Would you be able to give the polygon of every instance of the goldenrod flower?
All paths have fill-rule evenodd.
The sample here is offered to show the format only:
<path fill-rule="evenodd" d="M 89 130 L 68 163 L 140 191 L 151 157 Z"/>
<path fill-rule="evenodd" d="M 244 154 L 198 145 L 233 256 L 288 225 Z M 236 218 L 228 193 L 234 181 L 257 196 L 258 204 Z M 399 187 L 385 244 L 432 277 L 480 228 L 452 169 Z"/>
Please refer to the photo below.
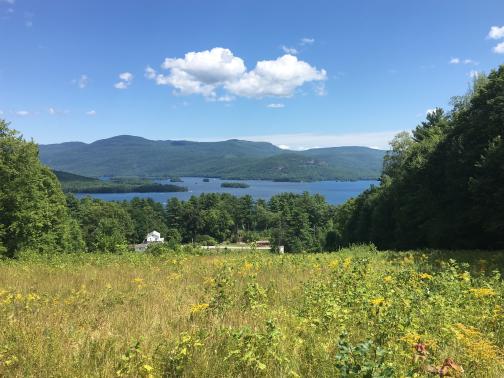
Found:
<path fill-rule="evenodd" d="M 433 276 L 427 273 L 421 273 L 420 275 L 419 273 L 419 278 L 425 280 L 430 280 L 434 277 Z"/>
<path fill-rule="evenodd" d="M 209 304 L 207 303 L 203 303 L 201 304 L 196 304 L 191 306 L 191 314 L 196 314 L 206 310 L 209 306 Z"/>
<path fill-rule="evenodd" d="M 493 289 L 489 288 L 472 288 L 468 290 L 474 295 L 474 296 L 478 298 L 491 296 L 495 296 L 497 294 L 496 293 Z"/>
<path fill-rule="evenodd" d="M 147 372 L 149 373 L 155 369 L 151 366 L 147 364 L 145 364 L 144 366 L 143 364 L 143 369 Z"/>
<path fill-rule="evenodd" d="M 330 268 L 334 269 L 338 267 L 339 263 L 339 260 L 335 259 L 336 260 L 332 260 L 329 264 Z"/>
<path fill-rule="evenodd" d="M 384 304 L 385 304 L 385 298 L 381 297 L 378 297 L 373 299 L 372 298 L 371 303 L 376 306 L 380 306 Z"/>
<path fill-rule="evenodd" d="M 343 262 L 343 266 L 345 270 L 348 269 L 351 264 L 352 260 L 352 258 L 351 257 L 347 257 Z"/>

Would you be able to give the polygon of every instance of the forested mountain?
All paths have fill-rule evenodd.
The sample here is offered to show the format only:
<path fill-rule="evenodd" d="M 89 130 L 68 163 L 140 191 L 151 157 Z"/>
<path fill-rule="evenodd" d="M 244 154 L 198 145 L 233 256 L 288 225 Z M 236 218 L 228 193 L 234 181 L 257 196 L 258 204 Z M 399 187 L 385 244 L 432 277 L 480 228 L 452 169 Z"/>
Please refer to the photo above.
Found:
<path fill-rule="evenodd" d="M 39 146 L 41 161 L 54 169 L 89 176 L 154 176 L 158 177 L 179 176 L 208 176 L 235 179 L 325 180 L 330 179 L 348 180 L 359 179 L 374 179 L 380 176 L 384 151 L 361 147 L 341 147 L 318 149 L 303 151 L 285 151 L 269 143 L 232 140 L 216 142 L 164 141 L 154 141 L 132 136 L 118 136 L 88 144 L 75 142 Z"/>
<path fill-rule="evenodd" d="M 422 247 L 445 248 L 504 248 L 504 65 L 487 76 L 479 76 L 468 95 L 453 98 L 453 108 L 448 114 L 439 108 L 428 115 L 426 121 L 416 127 L 412 134 L 400 133 L 391 143 L 392 149 L 386 156 L 381 185 L 365 192 L 357 198 L 341 206 L 337 211 L 335 240 L 338 245 L 359 242 L 373 241 L 381 248 L 413 248 Z"/>

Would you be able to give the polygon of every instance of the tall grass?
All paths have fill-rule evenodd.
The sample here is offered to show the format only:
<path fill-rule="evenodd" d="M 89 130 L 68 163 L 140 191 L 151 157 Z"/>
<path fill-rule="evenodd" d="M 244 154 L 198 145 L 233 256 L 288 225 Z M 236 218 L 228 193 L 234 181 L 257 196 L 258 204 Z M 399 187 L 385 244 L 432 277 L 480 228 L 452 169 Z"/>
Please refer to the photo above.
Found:
<path fill-rule="evenodd" d="M 18 260 L 0 261 L 0 376 L 73 377 L 164 376 L 233 377 L 266 376 L 270 377 L 369 376 L 422 376 L 441 368 L 455 375 L 482 377 L 504 377 L 504 286 L 497 267 L 502 267 L 503 253 L 465 252 L 453 253 L 461 262 L 448 258 L 446 253 L 397 253 L 377 252 L 371 247 L 361 246 L 331 254 L 272 255 L 267 253 L 249 252 L 197 256 L 188 254 L 153 256 L 141 254 L 110 255 L 82 254 L 47 257 L 25 256 Z M 450 357 L 453 365 L 442 364 Z"/>

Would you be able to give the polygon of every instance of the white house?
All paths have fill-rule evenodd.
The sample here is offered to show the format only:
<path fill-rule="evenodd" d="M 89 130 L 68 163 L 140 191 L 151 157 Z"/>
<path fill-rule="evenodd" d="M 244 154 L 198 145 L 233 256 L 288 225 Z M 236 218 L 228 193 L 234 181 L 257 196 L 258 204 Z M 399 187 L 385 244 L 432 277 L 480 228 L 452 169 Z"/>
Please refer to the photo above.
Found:
<path fill-rule="evenodd" d="M 164 243 L 164 238 L 161 238 L 161 234 L 160 233 L 156 231 L 153 231 L 148 234 L 147 235 L 144 241 L 144 244 L 153 243 Z"/>
<path fill-rule="evenodd" d="M 147 248 L 149 244 L 154 243 L 164 243 L 164 238 L 161 237 L 160 233 L 156 231 L 153 231 L 149 233 L 141 244 L 136 244 L 132 246 L 137 252 L 144 252 Z"/>

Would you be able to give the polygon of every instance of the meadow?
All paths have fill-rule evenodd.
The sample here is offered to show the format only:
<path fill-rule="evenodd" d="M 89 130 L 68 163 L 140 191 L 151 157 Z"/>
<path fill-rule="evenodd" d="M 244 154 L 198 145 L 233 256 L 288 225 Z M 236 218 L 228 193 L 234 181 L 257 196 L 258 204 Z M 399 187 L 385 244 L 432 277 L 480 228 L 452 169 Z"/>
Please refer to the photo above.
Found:
<path fill-rule="evenodd" d="M 111 254 L 23 255 L 17 260 L 0 260 L 0 377 L 253 377 L 420 377 L 434 375 L 481 377 L 504 377 L 504 286 L 499 269 L 504 268 L 504 254 L 497 252 L 379 252 L 372 246 L 357 246 L 334 253 L 277 255 L 259 251 L 216 253 L 181 252 L 156 256 L 145 254 Z"/>

